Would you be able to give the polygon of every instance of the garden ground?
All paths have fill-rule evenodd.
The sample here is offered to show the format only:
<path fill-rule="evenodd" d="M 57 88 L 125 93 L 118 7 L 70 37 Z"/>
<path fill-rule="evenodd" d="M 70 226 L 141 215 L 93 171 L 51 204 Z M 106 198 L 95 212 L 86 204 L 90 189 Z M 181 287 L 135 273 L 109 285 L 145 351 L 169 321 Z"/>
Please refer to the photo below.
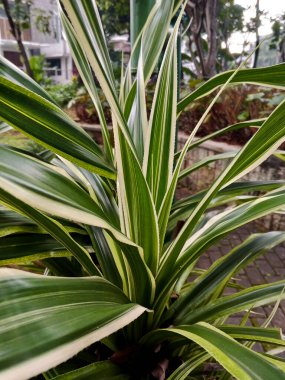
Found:
<path fill-rule="evenodd" d="M 285 276 L 285 243 L 284 243 L 270 250 L 265 254 L 260 256 L 243 270 L 239 272 L 235 279 L 236 283 L 247 288 L 251 286 L 269 283 L 276 281 L 283 280 Z M 252 233 L 258 233 L 268 231 L 271 226 L 275 230 L 284 230 L 285 218 L 273 217 L 264 218 L 248 224 L 232 233 L 217 244 L 209 249 L 200 259 L 197 264 L 197 268 L 206 269 L 218 259 L 228 253 L 231 249 L 240 244 Z M 274 304 L 269 306 L 254 308 L 255 314 L 253 314 L 248 322 L 254 325 L 260 325 L 264 323 L 272 311 Z M 285 329 L 285 301 L 281 302 L 275 315 L 271 322 L 272 326 Z M 234 324 L 240 324 L 242 314 L 237 314 L 229 319 L 228 322 Z M 236 292 L 232 287 L 228 292 Z"/>

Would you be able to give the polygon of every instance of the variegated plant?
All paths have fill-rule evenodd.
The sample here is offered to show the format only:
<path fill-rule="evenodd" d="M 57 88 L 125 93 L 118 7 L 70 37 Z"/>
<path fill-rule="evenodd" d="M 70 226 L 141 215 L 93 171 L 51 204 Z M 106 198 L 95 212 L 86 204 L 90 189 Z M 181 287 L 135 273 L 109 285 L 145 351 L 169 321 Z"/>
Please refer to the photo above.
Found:
<path fill-rule="evenodd" d="M 227 317 L 239 311 L 248 311 L 257 306 L 278 302 L 285 297 L 285 280 L 242 290 L 225 297 L 222 292 L 230 283 L 233 275 L 266 250 L 285 240 L 285 232 L 270 232 L 251 236 L 204 272 L 196 272 L 196 281 L 186 282 L 197 260 L 206 249 L 235 229 L 255 219 L 284 208 L 285 198 L 285 182 L 235 182 L 272 154 L 285 139 L 285 106 L 284 102 L 266 119 L 242 123 L 224 129 L 218 133 L 251 125 L 259 126 L 258 132 L 236 155 L 228 154 L 207 159 L 181 172 L 185 154 L 208 138 L 193 140 L 202 120 L 197 126 L 182 151 L 175 153 L 175 133 L 177 117 L 187 105 L 217 89 L 223 90 L 228 83 L 251 83 L 285 88 L 285 64 L 259 69 L 241 69 L 216 76 L 177 103 L 177 36 L 183 5 L 181 0 L 157 0 L 134 49 L 140 55 L 134 76 L 132 69 L 134 61 L 124 70 L 118 93 L 96 3 L 91 0 L 62 0 L 62 22 L 79 72 L 99 114 L 104 144 L 100 147 L 54 103 L 47 93 L 23 73 L 1 57 L 0 104 L 1 129 L 5 130 L 11 126 L 48 148 L 37 156 L 8 146 L 1 146 L 0 198 L 3 206 L 0 210 L 1 227 L 0 286 L 0 380 L 20 380 L 39 375 L 38 379 L 198 379 L 203 378 L 285 380 L 285 362 L 267 353 L 258 353 L 251 349 L 255 341 L 280 348 L 285 346 L 279 329 L 244 326 L 245 318 L 239 326 L 226 325 Z M 232 161 L 208 190 L 175 202 L 176 183 L 188 173 L 209 162 L 229 157 Z M 150 118 L 146 111 L 145 88 L 156 66 L 167 39 L 167 45 L 160 68 Z M 92 73 L 98 80 L 112 110 L 114 142 L 113 147 Z M 212 376 L 203 375 L 204 363 L 220 363 L 212 368 Z M 239 203 L 240 196 L 254 190 L 262 190 L 262 196 L 242 197 L 243 202 Z M 168 33 L 171 20 L 178 11 L 180 15 L 168 39 Z M 207 218 L 208 212 L 218 205 L 220 211 L 212 218 Z M 178 233 L 176 226 L 182 219 L 185 223 Z M 230 203 L 231 208 L 220 207 Z"/>

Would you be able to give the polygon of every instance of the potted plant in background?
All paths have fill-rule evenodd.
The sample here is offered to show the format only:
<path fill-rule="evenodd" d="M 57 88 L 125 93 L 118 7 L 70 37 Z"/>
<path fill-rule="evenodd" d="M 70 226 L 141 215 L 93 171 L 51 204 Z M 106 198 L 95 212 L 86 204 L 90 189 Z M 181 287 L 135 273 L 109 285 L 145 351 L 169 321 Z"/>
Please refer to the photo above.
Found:
<path fill-rule="evenodd" d="M 201 119 L 182 150 L 174 155 L 176 119 L 186 105 L 220 87 L 219 93 L 231 82 L 253 82 L 274 87 L 285 86 L 285 65 L 253 70 L 240 69 L 218 75 L 177 103 L 177 34 L 183 10 L 182 0 L 156 1 L 132 52 L 138 51 L 137 73 L 133 78 L 130 64 L 123 72 L 119 94 L 116 88 L 96 2 L 62 0 L 61 14 L 63 25 L 80 74 L 98 112 L 103 135 L 103 148 L 99 146 L 58 107 L 43 89 L 23 73 L 1 58 L 0 101 L 0 116 L 3 121 L 41 143 L 47 149 L 37 155 L 2 145 L 0 165 L 2 245 L 0 279 L 1 316 L 0 321 L 0 377 L 4 379 L 25 379 L 35 376 L 47 379 L 177 379 L 194 378 L 285 379 L 285 362 L 269 353 L 258 353 L 251 349 L 254 342 L 263 342 L 282 348 L 285 344 L 279 329 L 244 326 L 253 307 L 281 301 L 284 297 L 285 280 L 238 291 L 229 297 L 223 294 L 233 275 L 267 249 L 285 240 L 285 232 L 270 232 L 251 236 L 191 282 L 187 282 L 197 260 L 207 248 L 238 227 L 267 214 L 284 208 L 285 192 L 284 182 L 237 183 L 238 179 L 272 154 L 285 138 L 285 103 L 281 103 L 261 124 L 258 131 L 240 151 L 208 190 L 178 204 L 173 200 L 184 157 L 197 143 L 192 140 L 201 123 Z M 166 41 L 171 20 L 178 11 L 179 16 L 167 43 L 157 81 L 150 118 L 146 111 L 145 89 Z M 111 108 L 115 144 L 113 148 L 93 77 L 93 71 Z M 243 203 L 233 205 L 239 194 L 250 192 L 253 188 L 263 190 L 262 195 L 249 198 Z M 241 311 L 248 311 L 240 326 L 227 325 L 228 316 Z M 219 210 L 215 217 L 208 219 L 208 210 L 220 203 L 221 195 L 232 207 Z M 211 374 L 205 373 L 205 363 L 210 363 Z M 180 230 L 175 227 L 182 218 L 185 222 Z"/>

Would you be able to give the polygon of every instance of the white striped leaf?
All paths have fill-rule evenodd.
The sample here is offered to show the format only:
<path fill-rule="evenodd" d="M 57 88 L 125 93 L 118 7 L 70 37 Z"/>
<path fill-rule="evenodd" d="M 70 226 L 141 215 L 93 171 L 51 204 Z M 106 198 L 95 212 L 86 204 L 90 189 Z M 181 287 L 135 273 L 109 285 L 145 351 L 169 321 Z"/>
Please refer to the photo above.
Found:
<path fill-rule="evenodd" d="M 128 119 L 128 127 L 132 136 L 137 152 L 140 163 L 142 163 L 144 154 L 144 144 L 148 128 L 147 110 L 145 92 L 145 83 L 143 69 L 143 64 L 142 51 L 141 53 L 138 66 L 137 74 L 136 91 L 136 97 L 135 97 L 130 115 Z"/>
<path fill-rule="evenodd" d="M 119 194 L 119 198 L 121 206 L 121 225 L 125 234 L 138 245 L 143 248 L 143 259 L 154 275 L 157 271 L 159 254 L 159 240 L 157 218 L 152 197 L 144 176 L 140 165 L 137 159 L 129 148 L 120 132 L 117 136 L 115 132 L 116 153 L 118 168 Z"/>
<path fill-rule="evenodd" d="M 158 330 L 151 333 L 143 339 L 144 344 L 154 345 L 158 342 L 177 339 L 181 341 L 181 345 L 188 344 L 190 340 L 203 348 L 212 357 L 219 363 L 235 378 L 241 380 L 256 380 L 281 379 L 285 379 L 285 372 L 265 357 L 258 354 L 244 346 L 222 331 L 206 323 L 201 322 L 190 326 L 183 325 L 167 329 Z"/>
<path fill-rule="evenodd" d="M 54 102 L 50 95 L 36 82 L 31 78 L 22 70 L 20 69 L 10 61 L 1 55 L 0 58 L 0 76 L 6 78 L 11 81 L 23 87 L 28 89 L 44 98 L 49 101 Z"/>
<path fill-rule="evenodd" d="M 60 13 L 61 19 L 72 54 L 74 60 L 77 68 L 84 84 L 92 100 L 97 112 L 102 130 L 102 134 L 105 152 L 107 157 L 111 162 L 113 159 L 113 155 L 109 132 L 103 109 L 98 93 L 91 69 L 88 61 L 84 51 L 81 46 L 78 42 L 76 35 L 68 19 L 60 8 Z"/>
<path fill-rule="evenodd" d="M 102 210 L 82 188 L 66 176 L 61 174 L 50 165 L 43 163 L 38 160 L 29 157 L 21 153 L 2 147 L 0 150 L 1 160 L 0 164 L 1 170 L 0 182 L 2 189 L 30 206 L 54 216 L 80 223 L 88 224 L 107 229 L 117 238 L 124 243 L 134 245 L 131 241 L 127 238 L 113 225 L 112 221 L 108 220 Z"/>
<path fill-rule="evenodd" d="M 71 257 L 71 254 L 62 245 L 52 238 L 47 235 L 39 234 L 30 234 L 18 234 L 8 237 L 2 237 L 0 240 L 0 266 L 28 264 L 34 261 L 48 258 L 67 257 Z"/>
<path fill-rule="evenodd" d="M 168 312 L 168 317 L 183 310 L 183 313 L 194 309 L 202 304 L 206 304 L 208 299 L 213 299 L 213 293 L 215 297 L 219 297 L 227 283 L 234 275 L 236 273 L 246 266 L 258 256 L 264 254 L 268 250 L 285 241 L 285 233 L 281 231 L 273 231 L 262 234 L 255 234 L 246 239 L 243 243 L 236 247 L 226 255 L 218 260 L 202 275 L 195 282 L 192 288 L 181 295 L 177 301 L 173 305 Z"/>
<path fill-rule="evenodd" d="M 131 71 L 136 69 L 136 64 L 132 59 L 136 52 L 136 51 L 140 49 L 143 62 L 143 67 L 145 84 L 147 84 L 157 64 L 166 40 L 169 31 L 171 20 L 174 17 L 183 1 L 184 0 L 177 0 L 175 5 L 172 0 L 157 0 L 155 3 L 136 42 L 135 42 L 129 64 L 126 73 L 124 87 L 130 87 L 128 79 L 131 73 Z M 128 98 L 126 99 L 124 111 L 125 117 L 128 118 L 130 114 L 136 93 L 136 82 L 135 80 L 129 92 Z"/>
<path fill-rule="evenodd" d="M 117 125 L 115 122 L 113 128 L 120 128 L 129 146 L 136 155 L 135 148 L 119 103 L 118 95 L 117 95 L 114 76 L 103 30 L 98 9 L 95 1 L 93 0 L 88 1 L 76 0 L 69 1 L 66 0 L 62 0 L 62 4 L 73 27 L 79 44 L 80 44 L 86 55 L 110 106 L 112 111 L 113 116 L 117 121 Z"/>
<path fill-rule="evenodd" d="M 170 256 L 167 251 L 163 256 L 157 278 L 157 292 L 156 307 L 162 310 L 169 295 L 173 287 L 177 280 L 188 267 L 192 263 L 212 244 L 224 236 L 231 231 L 251 221 L 275 211 L 276 210 L 284 208 L 284 203 L 285 197 L 283 187 L 279 193 L 274 191 L 259 199 L 252 201 L 240 206 L 225 211 L 212 218 L 201 228 L 196 231 L 185 243 L 184 249 L 180 253 L 177 258 L 174 256 Z"/>
<path fill-rule="evenodd" d="M 121 368 L 112 363 L 111 360 L 101 361 L 93 363 L 89 365 L 72 371 L 52 378 L 55 380 L 92 380 L 96 378 L 102 380 L 126 380 L 130 379 L 130 376 L 123 374 Z"/>
<path fill-rule="evenodd" d="M 144 172 L 152 194 L 157 210 L 159 210 L 165 193 L 169 186 L 171 180 L 173 168 L 175 142 L 176 120 L 177 86 L 177 36 L 180 23 L 180 16 L 177 21 L 168 43 L 161 66 L 157 82 L 152 108 L 146 142 L 144 157 Z"/>
<path fill-rule="evenodd" d="M 233 183 L 219 191 L 216 196 L 211 202 L 208 207 L 209 208 L 215 207 L 222 204 L 230 203 L 235 202 L 236 197 L 238 197 L 244 194 L 255 192 L 263 192 L 270 191 L 276 189 L 281 188 L 285 185 L 285 181 L 277 180 L 276 181 L 272 180 L 273 181 L 261 181 L 239 182 Z M 175 227 L 177 221 L 181 220 L 185 220 L 193 211 L 196 205 L 206 194 L 206 190 L 205 190 L 185 198 L 178 200 L 174 203 L 172 207 L 172 211 L 169 219 L 168 228 L 170 230 Z M 250 196 L 248 196 L 247 200 L 251 200 Z"/>
<path fill-rule="evenodd" d="M 58 107 L 38 95 L 11 82 L 4 78 L 0 78 L 0 118 L 15 128 L 19 130 L 41 144 L 73 162 L 90 170 L 111 178 L 115 178 L 116 174 L 113 165 L 104 156 L 99 146 L 92 140 L 90 136 L 71 119 Z"/>
<path fill-rule="evenodd" d="M 228 316 L 239 312 L 248 310 L 259 306 L 263 306 L 281 300 L 285 299 L 284 289 L 285 287 L 285 280 L 280 281 L 268 284 L 255 286 L 244 290 L 229 296 L 222 297 L 216 300 L 206 303 L 208 304 L 197 308 L 189 313 L 181 312 L 175 316 L 175 324 L 191 324 L 200 321 L 213 321 L 221 317 Z"/>
<path fill-rule="evenodd" d="M 250 69 L 244 69 L 239 71 L 235 76 L 231 82 L 237 84 L 241 84 L 248 83 L 258 85 L 271 87 L 276 88 L 284 89 L 285 85 L 284 62 L 277 65 L 266 67 Z M 177 108 L 177 112 L 180 113 L 186 107 L 195 100 L 196 100 L 211 93 L 220 86 L 223 85 L 234 72 L 233 70 L 216 75 L 190 94 L 184 97 L 179 103 Z"/>
<path fill-rule="evenodd" d="M 154 291 L 154 279 L 149 269 L 146 265 L 145 260 L 157 262 L 157 254 L 155 257 L 151 237 L 157 238 L 157 231 L 152 229 L 152 225 L 155 221 L 155 215 L 152 209 L 140 210 L 143 221 L 138 218 L 137 223 L 149 223 L 151 229 L 139 229 L 143 251 L 137 244 L 124 235 L 93 199 L 79 186 L 68 177 L 55 170 L 52 166 L 3 147 L 0 151 L 1 159 L 0 166 L 1 170 L 0 180 L 1 196 L 8 205 L 13 205 L 11 198 L 5 199 L 7 193 L 25 204 L 25 212 L 26 207 L 32 207 L 55 217 L 62 218 L 75 222 L 106 229 L 116 241 L 124 253 L 129 265 L 130 277 L 130 296 L 132 300 L 148 304 L 152 302 Z M 142 182 L 137 185 L 142 197 L 142 205 L 151 200 L 145 196 L 144 189 L 145 180 L 141 172 Z M 81 261 L 86 257 L 87 270 L 93 270 L 88 265 L 88 255 L 80 256 Z M 134 209 L 134 217 L 140 214 Z M 153 219 L 152 223 L 147 215 L 152 215 Z M 140 282 L 136 281 L 139 272 Z M 134 202 L 139 201 L 135 197 Z"/>
<path fill-rule="evenodd" d="M 282 330 L 277 328 L 261 327 L 242 326 L 228 325 L 222 325 L 217 327 L 227 334 L 236 339 L 243 340 L 258 341 L 266 343 L 269 343 L 280 346 L 285 346 L 285 341 L 282 335 Z"/>
<path fill-rule="evenodd" d="M 0 285 L 1 289 L 0 298 L 1 311 L 0 334 L 0 376 L 6 380 L 24 380 L 48 370 L 73 356 L 93 343 L 104 338 L 125 326 L 137 318 L 144 312 L 145 308 L 131 303 L 120 290 L 105 280 L 97 277 L 87 278 L 70 278 L 46 277 L 10 269 L 0 269 Z"/>
<path fill-rule="evenodd" d="M 198 204 L 176 238 L 172 243 L 168 250 L 167 254 L 171 262 L 175 261 L 183 249 L 189 236 L 204 212 L 213 198 L 221 188 L 228 185 L 252 170 L 260 164 L 274 152 L 285 139 L 285 102 L 282 102 L 263 124 L 258 131 L 252 138 L 240 151 L 231 162 L 214 183 L 204 197 Z M 179 166 L 176 166 L 174 178 L 178 175 Z M 183 157 L 179 156 L 179 165 L 182 163 Z M 169 204 L 171 197 L 169 196 L 165 198 Z M 184 148 L 184 154 L 186 154 L 187 148 L 187 144 Z M 165 216 L 164 218 L 164 226 L 165 224 Z"/>
<path fill-rule="evenodd" d="M 38 226 L 46 231 L 52 236 L 69 252 L 78 260 L 89 275 L 101 275 L 101 273 L 95 265 L 88 252 L 83 246 L 76 242 L 69 232 L 75 231 L 80 233 L 80 228 L 74 229 L 67 228 L 57 221 L 47 216 L 40 212 L 35 208 L 31 207 L 28 203 L 23 202 L 6 191 L 0 189 L 0 202 L 3 202 L 6 206 L 11 208 L 17 212 L 26 216 L 38 224 Z M 35 225 L 34 232 L 37 230 Z"/>

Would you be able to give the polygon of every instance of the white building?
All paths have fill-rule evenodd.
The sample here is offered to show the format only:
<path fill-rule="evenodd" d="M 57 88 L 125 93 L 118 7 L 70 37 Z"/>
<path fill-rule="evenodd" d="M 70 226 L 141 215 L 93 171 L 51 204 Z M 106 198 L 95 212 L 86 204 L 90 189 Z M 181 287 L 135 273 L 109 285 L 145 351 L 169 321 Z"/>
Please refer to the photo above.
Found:
<path fill-rule="evenodd" d="M 34 0 L 32 5 L 29 10 L 30 14 L 30 23 L 31 27 L 23 32 L 23 43 L 29 56 L 43 54 L 46 59 L 47 66 L 46 70 L 48 75 L 56 82 L 67 82 L 71 80 L 73 73 L 74 67 L 70 51 L 68 45 L 63 37 L 61 26 L 56 4 L 54 0 Z M 23 67 L 19 55 L 17 44 L 10 32 L 10 28 L 4 10 L 0 8 L 0 54 L 7 58 L 19 67 Z M 49 22 L 51 33 L 47 34 L 40 32 L 36 26 L 35 20 L 40 11 L 45 13 L 43 14 L 50 16 Z"/>

